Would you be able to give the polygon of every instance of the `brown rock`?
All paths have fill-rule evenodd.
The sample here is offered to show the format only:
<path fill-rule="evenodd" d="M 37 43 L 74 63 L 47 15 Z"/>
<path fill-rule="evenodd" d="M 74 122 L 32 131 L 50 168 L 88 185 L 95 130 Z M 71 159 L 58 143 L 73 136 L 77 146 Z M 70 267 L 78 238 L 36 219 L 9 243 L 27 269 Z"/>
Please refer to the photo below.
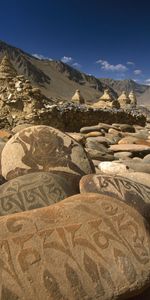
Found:
<path fill-rule="evenodd" d="M 92 126 L 82 127 L 80 130 L 81 133 L 89 133 L 95 131 L 101 131 L 101 125 L 94 125 L 96 126 Z"/>
<path fill-rule="evenodd" d="M 130 180 L 132 180 L 139 183 L 146 185 L 146 186 L 150 187 L 150 174 L 142 172 L 128 172 L 126 175 L 124 172 L 123 177 L 124 177 Z"/>
<path fill-rule="evenodd" d="M 5 215 L 11 214 L 23 211 L 29 210 L 46 206 L 48 206 L 66 198 L 67 197 L 78 193 L 80 189 L 76 188 L 77 184 L 69 182 L 67 175 L 66 177 L 64 173 L 55 174 L 48 172 L 37 172 L 17 177 L 7 182 L 0 186 L 0 216 Z"/>
<path fill-rule="evenodd" d="M 0 130 L 0 138 L 6 140 L 4 139 L 9 139 L 12 135 L 13 134 L 9 131 L 5 130 Z"/>
<path fill-rule="evenodd" d="M 113 128 L 110 128 L 108 131 L 108 133 L 115 135 L 119 134 L 119 128 L 118 130 Z"/>
<path fill-rule="evenodd" d="M 5 145 L 6 144 L 2 141 L 0 141 L 0 175 L 1 173 L 1 157 L 2 151 Z"/>
<path fill-rule="evenodd" d="M 52 171 L 50 170 L 62 171 L 80 175 L 81 176 L 85 174 L 91 173 L 94 169 L 91 168 L 91 164 L 88 159 L 81 145 L 71 138 L 60 131 L 51 127 L 39 125 L 26 128 L 15 134 L 6 144 L 2 152 L 2 175 L 8 180 L 24 174 L 40 171 Z"/>
<path fill-rule="evenodd" d="M 146 163 L 146 164 L 142 162 L 142 159 L 140 162 L 136 160 L 137 161 L 133 160 L 124 160 L 123 163 L 125 165 L 129 168 L 135 171 L 135 172 L 139 172 L 150 173 L 150 163 Z"/>
<path fill-rule="evenodd" d="M 14 134 L 17 133 L 23 129 L 33 126 L 32 124 L 24 123 L 22 124 L 20 124 L 16 126 L 12 129 L 12 131 Z"/>
<path fill-rule="evenodd" d="M 119 144 L 135 144 L 138 139 L 138 138 L 131 136 L 127 136 L 121 139 L 120 140 L 118 143 Z"/>
<path fill-rule="evenodd" d="M 1 299 L 45 299 L 54 300 L 58 299 L 69 300 L 76 299 L 89 300 L 106 300 L 128 298 L 134 294 L 138 294 L 147 286 L 150 275 L 150 234 L 146 227 L 145 221 L 140 214 L 126 204 L 111 197 L 94 194 L 86 194 L 71 197 L 57 204 L 28 212 L 20 213 L 1 218 L 0 229 L 0 236 L 1 278 L 0 285 Z"/>
<path fill-rule="evenodd" d="M 92 137 L 98 137 L 103 135 L 103 133 L 102 132 L 94 131 L 92 132 L 90 132 L 86 134 L 84 134 L 85 138 Z"/>
<path fill-rule="evenodd" d="M 100 175 L 91 174 L 89 175 L 83 176 L 81 180 L 80 181 L 80 191 L 82 194 L 91 192 L 92 193 L 97 193 L 105 195 L 112 196 L 120 200 L 125 202 L 139 211 L 147 220 L 150 224 L 150 187 L 132 180 L 132 179 L 125 178 L 124 176 L 118 175 L 100 174 Z"/>
<path fill-rule="evenodd" d="M 112 145 L 110 146 L 110 150 L 115 152 L 122 151 L 137 152 L 149 152 L 150 154 L 150 146 L 141 145 L 131 144 L 120 144 L 116 145 Z"/>
<path fill-rule="evenodd" d="M 70 133 L 72 132 L 66 132 L 65 134 L 69 135 L 69 136 L 75 140 L 76 140 L 76 142 L 83 144 L 84 144 L 86 139 L 85 138 L 81 133 L 75 133 L 77 132 Z"/>
<path fill-rule="evenodd" d="M 145 139 L 139 139 L 135 137 L 132 136 L 128 136 L 123 138 L 117 143 L 120 144 L 132 144 L 143 145 L 150 146 L 150 141 Z"/>

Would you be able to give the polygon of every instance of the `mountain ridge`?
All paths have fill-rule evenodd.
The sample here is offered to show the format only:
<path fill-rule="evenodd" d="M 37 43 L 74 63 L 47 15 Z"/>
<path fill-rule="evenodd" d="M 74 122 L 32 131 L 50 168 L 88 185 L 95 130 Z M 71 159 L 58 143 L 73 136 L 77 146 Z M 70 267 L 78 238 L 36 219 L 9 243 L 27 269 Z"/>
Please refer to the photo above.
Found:
<path fill-rule="evenodd" d="M 109 88 L 113 96 L 116 97 L 124 90 L 129 91 L 133 89 L 136 93 L 139 104 L 148 104 L 150 97 L 150 86 L 139 84 L 130 79 L 128 80 L 116 80 L 108 78 L 96 78 L 95 76 L 89 75 L 74 68 L 70 65 L 66 64 L 59 60 L 55 60 L 39 59 L 30 54 L 25 52 L 19 48 L 9 45 L 3 41 L 0 41 L 0 62 L 4 55 L 7 55 L 14 66 L 18 74 L 22 74 L 28 79 L 36 86 L 39 87 L 44 95 L 49 98 L 58 101 L 67 101 L 71 99 L 76 89 L 80 89 L 81 92 L 86 101 L 92 103 L 97 101 L 97 100 L 102 94 L 105 89 Z"/>

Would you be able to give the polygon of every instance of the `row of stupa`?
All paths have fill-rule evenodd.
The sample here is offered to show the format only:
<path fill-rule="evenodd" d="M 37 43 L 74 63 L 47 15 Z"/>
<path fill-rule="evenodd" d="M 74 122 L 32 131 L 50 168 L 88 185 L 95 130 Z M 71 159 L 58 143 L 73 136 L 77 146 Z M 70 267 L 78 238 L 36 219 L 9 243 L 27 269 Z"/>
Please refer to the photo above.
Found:
<path fill-rule="evenodd" d="M 136 107 L 137 103 L 136 95 L 135 95 L 134 91 L 130 91 L 130 92 L 127 96 L 127 94 L 124 90 L 121 94 L 118 98 L 119 99 L 114 99 L 108 89 L 105 89 L 103 95 L 99 98 L 98 102 L 94 103 L 92 106 L 95 108 L 125 108 Z M 85 101 L 79 90 L 76 90 L 76 91 L 73 97 L 72 96 L 72 101 L 77 103 L 84 104 L 85 104 Z"/>

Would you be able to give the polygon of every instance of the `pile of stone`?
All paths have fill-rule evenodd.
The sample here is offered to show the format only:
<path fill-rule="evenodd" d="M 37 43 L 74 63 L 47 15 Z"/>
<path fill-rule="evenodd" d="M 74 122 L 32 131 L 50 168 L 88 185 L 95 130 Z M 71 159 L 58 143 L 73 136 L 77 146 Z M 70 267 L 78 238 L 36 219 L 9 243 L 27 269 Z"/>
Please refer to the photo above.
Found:
<path fill-rule="evenodd" d="M 99 101 L 93 104 L 93 107 L 96 108 L 104 108 L 102 109 L 109 108 L 109 109 L 116 108 L 120 108 L 120 106 L 119 102 L 115 99 L 113 97 L 110 93 L 108 89 L 106 89 L 105 91 L 104 89 L 104 94 L 100 97 Z"/>
<path fill-rule="evenodd" d="M 9 299 L 50 299 L 54 300 L 61 299 L 70 300 L 74 299 L 91 300 L 131 299 L 138 300 L 150 300 L 150 294 L 150 139 L 150 129 L 149 124 L 145 127 L 118 123 L 110 124 L 100 123 L 95 126 L 81 128 L 80 133 L 72 132 L 64 133 L 54 128 L 42 125 L 34 126 L 27 124 L 18 126 L 11 131 L 0 130 L 1 179 L 0 184 L 0 258 L 1 264 L 0 298 L 4 300 Z"/>
<path fill-rule="evenodd" d="M 18 75 L 15 69 L 6 55 L 2 60 L 0 67 L 0 118 L 2 119 L 6 117 L 10 120 L 10 124 L 17 122 L 21 119 L 30 120 L 36 115 L 41 112 L 39 110 L 46 108 L 52 102 L 41 93 L 40 89 L 32 86 L 29 80 L 28 80 L 22 75 Z"/>

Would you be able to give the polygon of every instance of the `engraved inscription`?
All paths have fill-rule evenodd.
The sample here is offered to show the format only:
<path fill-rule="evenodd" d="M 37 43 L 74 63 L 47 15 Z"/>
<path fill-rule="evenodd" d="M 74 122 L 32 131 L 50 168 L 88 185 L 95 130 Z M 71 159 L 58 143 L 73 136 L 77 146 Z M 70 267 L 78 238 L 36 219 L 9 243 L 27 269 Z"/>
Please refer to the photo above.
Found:
<path fill-rule="evenodd" d="M 0 290 L 2 295 L 6 294 L 5 286 L 12 294 L 12 299 L 32 299 L 81 300 L 108 300 L 127 294 L 130 296 L 130 292 L 137 288 L 137 284 L 142 290 L 146 285 L 150 275 L 150 233 L 146 230 L 144 219 L 132 208 L 122 202 L 109 197 L 101 198 L 95 194 L 89 194 L 87 195 L 78 195 L 49 207 L 29 212 L 17 214 L 13 216 L 3 217 L 0 229 Z M 11 292 L 11 286 L 15 287 Z"/>

